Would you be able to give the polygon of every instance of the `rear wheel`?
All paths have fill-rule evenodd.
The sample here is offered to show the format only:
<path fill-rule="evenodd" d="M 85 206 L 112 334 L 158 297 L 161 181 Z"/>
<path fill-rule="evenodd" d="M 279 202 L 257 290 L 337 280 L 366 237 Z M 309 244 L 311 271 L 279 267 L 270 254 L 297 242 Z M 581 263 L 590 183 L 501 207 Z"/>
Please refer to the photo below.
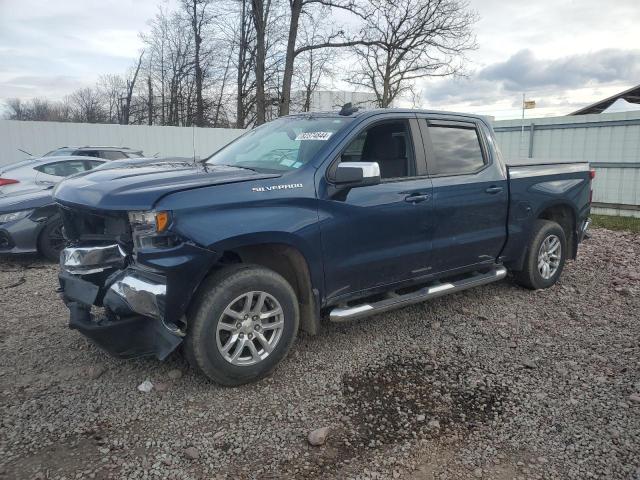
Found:
<path fill-rule="evenodd" d="M 38 244 L 38 249 L 40 253 L 50 261 L 59 261 L 61 250 L 65 247 L 66 241 L 63 235 L 63 224 L 61 219 L 57 218 L 47 223 L 47 224 L 40 233 Z"/>
<path fill-rule="evenodd" d="M 294 291 L 282 276 L 264 267 L 240 265 L 226 268 L 212 276 L 204 285 L 188 319 L 188 329 L 185 341 L 185 352 L 189 363 L 217 383 L 232 386 L 255 381 L 269 374 L 287 354 L 296 337 L 299 321 L 298 303 Z"/>
<path fill-rule="evenodd" d="M 527 246 L 527 252 L 523 270 L 513 273 L 517 283 L 531 289 L 539 289 L 548 288 L 555 284 L 561 275 L 565 262 L 567 247 L 566 239 L 564 231 L 558 223 L 548 220 L 537 220 L 534 224 L 529 242 Z"/>

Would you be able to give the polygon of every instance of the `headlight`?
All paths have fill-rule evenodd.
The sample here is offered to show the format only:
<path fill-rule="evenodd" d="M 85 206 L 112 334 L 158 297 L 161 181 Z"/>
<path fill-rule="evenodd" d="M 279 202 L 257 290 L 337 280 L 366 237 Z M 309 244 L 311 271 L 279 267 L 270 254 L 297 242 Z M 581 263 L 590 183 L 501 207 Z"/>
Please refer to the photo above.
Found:
<path fill-rule="evenodd" d="M 137 248 L 152 247 L 167 247 L 173 245 L 173 239 L 171 235 L 167 235 L 166 232 L 171 222 L 171 217 L 170 212 L 164 211 L 133 211 L 128 213 L 129 221 L 131 226 L 134 245 Z"/>
<path fill-rule="evenodd" d="M 18 220 L 26 217 L 34 211 L 31 209 L 29 210 L 24 210 L 13 212 L 2 214 L 0 214 L 0 223 L 5 223 Z"/>
<path fill-rule="evenodd" d="M 142 232 L 143 231 L 151 233 L 159 233 L 165 231 L 169 225 L 170 221 L 170 213 L 166 211 L 153 212 L 155 211 L 133 211 L 128 213 L 130 223 L 133 230 Z"/>

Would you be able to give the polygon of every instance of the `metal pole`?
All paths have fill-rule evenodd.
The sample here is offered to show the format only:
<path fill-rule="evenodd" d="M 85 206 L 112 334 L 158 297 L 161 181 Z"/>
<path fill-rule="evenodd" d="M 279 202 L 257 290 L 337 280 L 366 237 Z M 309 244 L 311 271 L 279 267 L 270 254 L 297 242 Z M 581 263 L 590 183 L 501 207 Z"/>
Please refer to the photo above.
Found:
<path fill-rule="evenodd" d="M 519 154 L 522 158 L 523 156 L 523 145 L 524 131 L 525 103 L 525 94 L 523 91 L 522 96 L 522 109 L 521 128 L 521 132 L 519 148 Z"/>

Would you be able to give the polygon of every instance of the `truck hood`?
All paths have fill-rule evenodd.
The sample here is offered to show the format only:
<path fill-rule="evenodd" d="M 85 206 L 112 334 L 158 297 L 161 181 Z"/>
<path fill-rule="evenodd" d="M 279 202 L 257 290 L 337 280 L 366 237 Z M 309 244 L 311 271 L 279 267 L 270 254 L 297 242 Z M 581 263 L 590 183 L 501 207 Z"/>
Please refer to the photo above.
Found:
<path fill-rule="evenodd" d="M 173 159 L 151 159 L 110 162 L 94 170 L 69 177 L 58 184 L 53 193 L 56 202 L 66 205 L 75 205 L 105 210 L 151 210 L 158 200 L 169 193 L 215 185 L 273 178 L 280 175 L 258 173 L 251 170 L 237 167 L 218 165 L 207 165 L 182 158 Z"/>

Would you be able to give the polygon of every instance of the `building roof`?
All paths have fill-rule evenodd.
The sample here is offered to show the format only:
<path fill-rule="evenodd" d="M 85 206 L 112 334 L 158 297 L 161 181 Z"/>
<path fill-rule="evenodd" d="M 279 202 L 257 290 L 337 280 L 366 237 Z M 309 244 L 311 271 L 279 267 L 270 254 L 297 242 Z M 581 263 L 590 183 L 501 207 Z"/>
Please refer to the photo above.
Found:
<path fill-rule="evenodd" d="M 612 96 L 580 109 L 570 114 L 571 115 L 597 114 L 601 113 L 619 99 L 623 99 L 630 103 L 640 104 L 640 85 L 636 85 L 636 86 Z"/>

